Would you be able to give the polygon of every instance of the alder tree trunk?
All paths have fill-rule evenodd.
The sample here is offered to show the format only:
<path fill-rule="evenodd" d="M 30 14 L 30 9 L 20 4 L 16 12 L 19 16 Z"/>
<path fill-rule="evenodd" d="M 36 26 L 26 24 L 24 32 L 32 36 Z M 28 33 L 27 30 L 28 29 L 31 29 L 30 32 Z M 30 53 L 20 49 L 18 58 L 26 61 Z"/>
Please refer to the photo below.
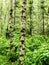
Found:
<path fill-rule="evenodd" d="M 33 6 L 33 1 L 30 1 L 29 5 L 30 4 L 29 10 L 30 8 L 30 35 L 32 35 L 32 6 L 33 8 L 32 4 Z"/>
<path fill-rule="evenodd" d="M 10 34 L 9 32 L 10 38 L 10 55 L 11 56 L 13 45 L 13 0 L 10 0 L 11 5 L 10 10 L 10 19 L 9 23 L 10 27 Z M 11 57 L 10 58 L 11 64 L 12 65 L 13 65 Z"/>
<path fill-rule="evenodd" d="M 23 65 L 22 60 L 23 62 L 23 57 L 25 53 L 25 45 L 24 47 L 25 39 L 25 29 L 26 17 L 26 0 L 22 0 L 23 4 L 22 2 L 22 9 L 21 22 L 21 27 L 20 40 L 20 52 L 19 61 L 19 65 Z"/>
<path fill-rule="evenodd" d="M 44 30 L 44 1 L 42 1 L 41 4 L 42 14 L 43 26 L 43 31 L 42 34 L 43 32 L 43 36 L 45 31 Z"/>

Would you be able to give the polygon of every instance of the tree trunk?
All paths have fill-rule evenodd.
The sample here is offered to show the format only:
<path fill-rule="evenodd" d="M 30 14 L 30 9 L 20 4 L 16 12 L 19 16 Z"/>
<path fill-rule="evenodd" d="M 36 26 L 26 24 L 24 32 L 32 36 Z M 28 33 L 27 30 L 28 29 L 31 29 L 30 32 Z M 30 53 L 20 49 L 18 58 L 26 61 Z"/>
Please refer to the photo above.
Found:
<path fill-rule="evenodd" d="M 15 26 L 15 22 L 16 12 L 16 0 L 14 2 L 14 24 Z"/>
<path fill-rule="evenodd" d="M 38 0 L 38 19 L 37 26 L 38 24 L 37 29 L 37 34 L 40 34 L 41 32 L 41 25 L 39 24 L 41 24 L 40 20 L 41 8 L 40 9 L 41 4 L 40 0 Z"/>
<path fill-rule="evenodd" d="M 10 34 L 9 32 L 10 38 L 10 55 L 12 53 L 13 43 L 13 0 L 10 0 L 11 5 L 10 10 L 10 19 L 9 23 L 10 27 Z M 11 60 L 13 59 L 10 59 L 11 63 L 11 65 L 13 65 L 12 61 Z"/>
<path fill-rule="evenodd" d="M 2 12 L 3 0 L 1 3 L 0 14 L 0 18 L 1 22 L 0 20 L 1 24 L 1 33 L 0 33 L 2 37 L 3 33 L 3 24 L 2 19 L 3 15 L 2 17 Z"/>
<path fill-rule="evenodd" d="M 43 36 L 45 34 L 44 29 L 44 11 L 42 17 L 43 15 Z"/>
<path fill-rule="evenodd" d="M 13 4 L 12 0 L 11 0 L 11 4 L 10 15 L 10 23 L 9 21 L 10 27 L 10 45 L 12 45 L 13 39 L 12 41 L 13 36 L 12 32 L 13 34 L 13 17 L 12 13 L 13 15 L 13 10 L 12 6 Z M 10 47 L 11 49 L 11 46 Z"/>
<path fill-rule="evenodd" d="M 43 36 L 44 34 L 44 1 L 42 1 L 41 4 L 42 14 L 43 26 Z"/>
<path fill-rule="evenodd" d="M 48 6 L 48 10 L 47 21 L 47 28 L 46 32 L 47 31 L 46 33 L 48 36 L 49 32 L 49 22 L 48 24 L 49 20 L 49 8 Z"/>
<path fill-rule="evenodd" d="M 30 35 L 32 35 L 32 7 L 33 1 L 30 1 L 29 5 L 30 3 L 29 11 L 30 9 Z"/>
<path fill-rule="evenodd" d="M 23 65 L 22 60 L 23 62 L 23 57 L 25 53 L 25 49 L 24 51 L 25 47 L 24 45 L 25 41 L 25 28 L 26 16 L 26 0 L 21 0 L 23 1 L 22 5 L 22 9 L 21 22 L 21 28 L 20 41 L 20 54 L 19 61 L 19 65 Z"/>

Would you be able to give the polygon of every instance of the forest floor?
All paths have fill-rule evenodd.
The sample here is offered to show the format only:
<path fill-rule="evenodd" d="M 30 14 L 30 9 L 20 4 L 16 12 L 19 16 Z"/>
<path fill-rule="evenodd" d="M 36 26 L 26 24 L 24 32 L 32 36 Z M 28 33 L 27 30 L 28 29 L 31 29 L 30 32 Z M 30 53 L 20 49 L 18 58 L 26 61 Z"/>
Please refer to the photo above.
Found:
<path fill-rule="evenodd" d="M 41 35 L 32 35 L 32 38 L 30 35 L 26 35 L 25 46 L 25 54 L 23 58 L 24 58 L 23 65 L 49 65 L 49 37 Z M 9 60 L 10 57 L 13 58 L 14 62 L 13 61 L 14 65 L 18 65 L 18 60 L 17 60 L 19 56 L 19 47 L 20 45 L 19 34 L 14 34 L 13 42 L 13 46 L 12 53 L 10 53 L 10 48 L 9 39 L 7 39 L 4 37 L 0 37 L 0 65 L 10 65 L 10 58 Z"/>

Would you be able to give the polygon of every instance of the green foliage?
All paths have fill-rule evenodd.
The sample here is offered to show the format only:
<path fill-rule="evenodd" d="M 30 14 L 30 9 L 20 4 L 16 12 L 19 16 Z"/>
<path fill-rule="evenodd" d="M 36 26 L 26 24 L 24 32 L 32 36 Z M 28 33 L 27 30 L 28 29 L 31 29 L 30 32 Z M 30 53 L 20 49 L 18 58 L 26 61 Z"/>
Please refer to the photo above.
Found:
<path fill-rule="evenodd" d="M 46 58 L 47 60 L 45 60 L 46 61 L 46 63 L 49 63 L 49 62 L 47 62 L 47 60 L 49 60 L 49 57 L 48 56 L 49 56 L 49 52 L 48 51 L 49 51 L 49 44 L 48 41 L 49 40 L 47 36 L 43 36 L 42 35 L 40 36 L 40 35 L 33 35 L 32 37 L 29 36 L 29 37 L 26 38 L 26 44 L 25 45 L 26 45 L 26 49 L 25 50 L 26 50 L 26 54 L 25 55 L 24 65 L 44 65 L 44 64 L 40 64 L 40 61 L 41 61 L 41 63 L 43 62 L 42 60 L 44 60 Z M 38 64 L 37 64 L 38 61 Z M 46 56 L 47 56 L 47 57 Z M 48 65 L 49 65 L 49 64 Z"/>
<path fill-rule="evenodd" d="M 49 65 L 49 40 L 47 36 L 37 35 L 32 35 L 32 38 L 29 34 L 29 36 L 26 36 L 25 45 L 25 50 L 24 61 L 22 61 L 23 63 L 23 65 L 44 65 L 44 63 L 48 63 L 46 64 Z M 13 45 L 14 43 L 13 47 L 12 52 L 11 54 L 10 50 L 9 46 L 10 47 L 9 43 L 9 39 L 8 41 L 5 37 L 0 37 L 0 65 L 8 65 L 6 64 L 10 65 L 10 59 L 8 58 L 12 58 L 15 62 L 14 63 L 13 61 L 14 65 L 18 65 L 19 49 L 19 44 L 20 46 L 19 41 L 20 43 L 19 39 L 19 35 L 18 34 L 14 34 L 13 43 L 14 41 Z"/>

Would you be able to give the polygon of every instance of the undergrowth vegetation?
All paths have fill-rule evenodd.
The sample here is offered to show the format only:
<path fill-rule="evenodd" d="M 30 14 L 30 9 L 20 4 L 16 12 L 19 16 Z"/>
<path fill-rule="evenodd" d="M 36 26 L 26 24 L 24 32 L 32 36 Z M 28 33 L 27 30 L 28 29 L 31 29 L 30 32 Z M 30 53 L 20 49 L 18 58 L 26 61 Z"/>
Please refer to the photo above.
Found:
<path fill-rule="evenodd" d="M 23 65 L 49 65 L 49 38 L 46 36 L 39 35 L 35 35 L 29 36 L 31 35 L 27 36 L 26 35 L 25 46 L 25 51 L 24 60 L 22 61 Z M 12 59 L 11 61 L 15 61 L 16 62 L 12 62 L 15 64 L 13 65 L 18 65 L 19 49 L 20 43 L 19 38 L 19 34 L 15 34 L 13 40 L 13 49 L 11 54 L 10 52 L 10 48 L 9 39 L 7 39 L 4 37 L 0 37 L 0 65 L 10 65 L 11 62 L 10 61 L 10 55 Z"/>

